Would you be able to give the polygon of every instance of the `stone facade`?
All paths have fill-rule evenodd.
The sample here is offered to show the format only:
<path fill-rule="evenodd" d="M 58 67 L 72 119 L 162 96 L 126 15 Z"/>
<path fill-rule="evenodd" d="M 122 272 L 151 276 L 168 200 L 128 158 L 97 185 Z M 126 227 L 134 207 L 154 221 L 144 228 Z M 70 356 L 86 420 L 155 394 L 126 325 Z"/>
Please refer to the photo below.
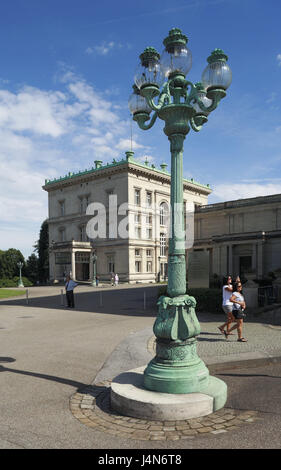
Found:
<path fill-rule="evenodd" d="M 139 282 L 153 282 L 166 278 L 167 258 L 168 230 L 166 212 L 170 202 L 170 176 L 164 163 L 159 170 L 153 165 L 143 164 L 134 159 L 133 152 L 126 152 L 126 158 L 104 165 L 99 161 L 95 161 L 95 167 L 90 170 L 74 174 L 70 173 L 64 177 L 50 181 L 46 180 L 43 189 L 48 192 L 49 208 L 50 280 L 62 280 L 64 275 L 70 272 L 75 280 L 86 281 L 93 279 L 94 267 L 100 280 L 110 280 L 112 272 L 117 272 L 120 280 L 132 283 Z M 93 215 L 85 213 L 91 203 L 98 203 L 105 208 L 106 235 L 98 238 L 88 238 L 86 228 L 87 224 Z M 196 205 L 206 205 L 211 190 L 208 185 L 203 185 L 192 180 L 184 180 L 184 202 Z M 117 197 L 117 208 L 119 212 L 117 218 L 118 224 L 127 217 L 128 225 L 128 236 L 124 238 L 119 232 L 115 233 L 110 210 L 113 196 Z M 93 264 L 93 253 L 97 254 L 97 262 Z"/>
<path fill-rule="evenodd" d="M 268 277 L 268 273 L 281 268 L 281 194 L 258 197 L 225 202 L 197 207 L 195 211 L 195 240 L 193 251 L 200 250 L 207 250 L 209 254 L 210 273 L 224 276 L 228 274 L 237 275 L 245 275 L 248 279 L 253 278 L 262 279 Z"/>

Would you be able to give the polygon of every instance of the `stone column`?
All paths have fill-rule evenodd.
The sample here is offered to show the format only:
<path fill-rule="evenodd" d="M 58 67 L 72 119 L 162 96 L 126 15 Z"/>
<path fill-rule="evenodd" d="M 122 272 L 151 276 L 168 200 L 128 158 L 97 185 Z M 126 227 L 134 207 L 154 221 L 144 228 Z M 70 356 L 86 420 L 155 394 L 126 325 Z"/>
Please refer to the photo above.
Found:
<path fill-rule="evenodd" d="M 93 276 L 93 252 L 91 252 L 90 255 L 89 271 L 89 277 L 92 282 Z"/>
<path fill-rule="evenodd" d="M 257 264 L 257 272 L 258 278 L 262 278 L 263 277 L 264 263 L 264 242 L 262 241 L 260 242 L 258 242 L 257 249 L 258 249 Z"/>
<path fill-rule="evenodd" d="M 229 244 L 229 258 L 228 263 L 229 269 L 229 273 L 226 274 L 229 275 L 227 274 L 233 275 L 233 245 L 231 244 Z"/>
<path fill-rule="evenodd" d="M 75 280 L 76 278 L 75 261 L 75 252 L 72 248 L 71 257 L 71 265 L 72 279 Z"/>
<path fill-rule="evenodd" d="M 256 270 L 257 272 L 257 244 L 255 243 L 253 243 L 252 248 L 252 269 Z"/>

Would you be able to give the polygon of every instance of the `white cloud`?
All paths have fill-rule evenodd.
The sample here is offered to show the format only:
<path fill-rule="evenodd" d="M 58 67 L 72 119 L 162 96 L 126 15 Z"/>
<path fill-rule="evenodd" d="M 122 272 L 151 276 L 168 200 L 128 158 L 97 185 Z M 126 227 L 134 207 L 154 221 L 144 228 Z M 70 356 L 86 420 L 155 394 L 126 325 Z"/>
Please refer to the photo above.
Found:
<path fill-rule="evenodd" d="M 59 92 L 47 92 L 29 87 L 25 87 L 18 93 L 12 93 L 6 90 L 0 90 L 0 127 L 18 132 L 26 131 L 38 134 L 47 135 L 54 137 L 58 137 L 65 132 L 65 118 L 62 110 L 64 107 L 65 96 Z"/>
<path fill-rule="evenodd" d="M 97 53 L 98 55 L 102 55 L 104 56 L 114 49 L 119 49 L 123 48 L 123 44 L 112 41 L 104 41 L 100 44 L 95 46 L 89 46 L 85 51 L 85 53 L 89 55 L 94 55 L 92 54 Z"/>
<path fill-rule="evenodd" d="M 234 183 L 230 181 L 226 183 L 220 184 L 220 183 L 213 186 L 213 192 L 209 199 L 209 202 L 213 202 L 226 201 L 263 196 L 281 193 L 281 180 L 274 182 L 251 182 L 251 181 L 239 183 Z"/>
<path fill-rule="evenodd" d="M 33 250 L 32 247 L 38 237 L 41 224 L 47 216 L 48 201 L 47 194 L 42 190 L 45 180 L 64 175 L 67 171 L 74 171 L 92 167 L 95 159 L 103 159 L 104 163 L 115 158 L 125 157 L 123 151 L 131 149 L 129 122 L 122 118 L 121 111 L 116 104 L 109 99 L 109 95 L 99 93 L 83 79 L 70 70 L 64 69 L 57 89 L 46 91 L 38 88 L 25 86 L 15 91 L 3 89 L 0 81 L 0 219 L 1 223 L 0 248 L 5 249 L 14 246 L 22 249 L 27 257 Z M 134 148 L 142 148 L 135 139 Z M 20 239 L 16 242 L 16 232 Z"/>
<path fill-rule="evenodd" d="M 131 147 L 135 150 L 137 149 L 144 148 L 144 146 L 143 145 L 138 143 L 134 140 L 131 141 L 131 140 L 127 138 L 123 138 L 121 139 L 120 139 L 116 146 L 117 149 L 126 151 L 130 149 Z"/>
<path fill-rule="evenodd" d="M 277 61 L 279 66 L 281 66 L 281 54 L 278 54 L 277 57 Z"/>

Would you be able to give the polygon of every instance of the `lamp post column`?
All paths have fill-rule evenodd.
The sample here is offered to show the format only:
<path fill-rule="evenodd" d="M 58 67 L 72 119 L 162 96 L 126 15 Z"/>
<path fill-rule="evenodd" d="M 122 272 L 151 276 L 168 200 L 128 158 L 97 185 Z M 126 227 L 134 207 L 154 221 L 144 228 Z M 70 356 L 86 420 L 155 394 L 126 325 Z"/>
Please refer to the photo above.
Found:
<path fill-rule="evenodd" d="M 174 134 L 169 137 L 171 153 L 171 192 L 170 196 L 171 206 L 171 221 L 169 245 L 168 274 L 168 285 L 167 292 L 170 297 L 174 297 L 186 294 L 186 272 L 185 249 L 185 240 L 183 222 L 183 143 L 185 138 L 185 134 Z"/>
<path fill-rule="evenodd" d="M 18 287 L 24 287 L 24 285 L 22 279 L 22 271 L 23 263 L 21 262 L 18 263 L 19 271 L 19 276 Z"/>

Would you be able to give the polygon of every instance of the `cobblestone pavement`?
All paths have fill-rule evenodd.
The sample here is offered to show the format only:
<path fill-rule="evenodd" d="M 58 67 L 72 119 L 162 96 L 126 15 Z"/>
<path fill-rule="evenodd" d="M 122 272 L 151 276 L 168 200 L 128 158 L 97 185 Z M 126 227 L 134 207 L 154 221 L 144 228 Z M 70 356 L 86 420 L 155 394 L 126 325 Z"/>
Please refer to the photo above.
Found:
<path fill-rule="evenodd" d="M 228 432 L 236 429 L 241 426 L 249 425 L 255 421 L 261 419 L 256 411 L 242 411 L 224 408 L 207 416 L 177 421 L 158 421 L 133 418 L 120 415 L 111 409 L 110 404 L 110 381 L 104 381 L 84 389 L 73 395 L 70 400 L 70 409 L 76 419 L 85 425 L 115 436 L 125 437 L 129 439 L 133 439 L 147 441 L 172 441 L 197 438 L 204 435 L 215 435 Z"/>

